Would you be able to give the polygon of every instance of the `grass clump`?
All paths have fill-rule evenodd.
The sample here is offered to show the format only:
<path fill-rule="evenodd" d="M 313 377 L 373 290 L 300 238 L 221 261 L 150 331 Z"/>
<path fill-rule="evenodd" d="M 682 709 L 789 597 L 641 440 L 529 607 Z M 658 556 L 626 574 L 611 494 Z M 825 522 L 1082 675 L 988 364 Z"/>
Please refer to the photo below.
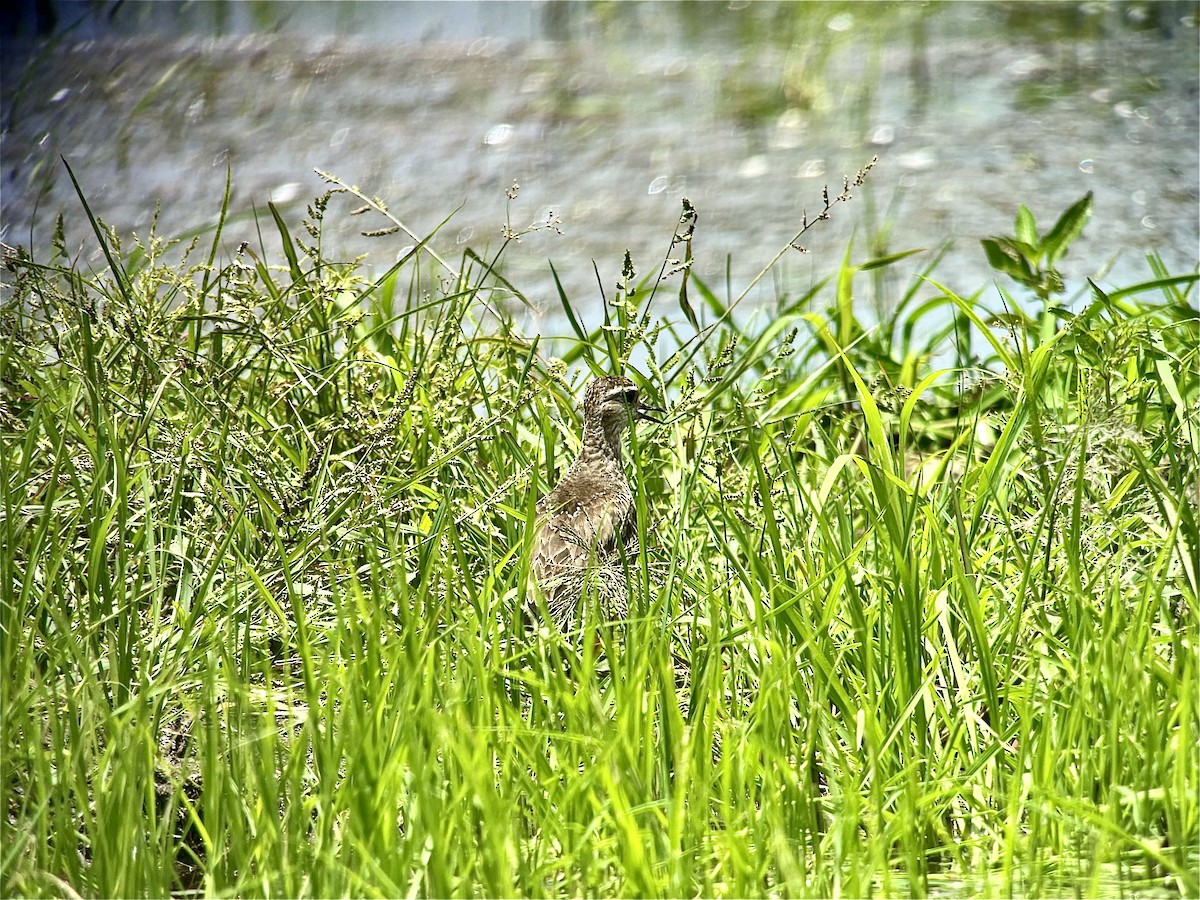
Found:
<path fill-rule="evenodd" d="M 631 261 L 594 327 L 560 290 L 570 334 L 547 348 L 519 332 L 506 308 L 522 297 L 490 262 L 469 251 L 453 264 L 432 257 L 424 239 L 380 278 L 326 256 L 322 220 L 348 191 L 403 230 L 382 202 L 339 183 L 310 207 L 300 239 L 274 208 L 258 243 L 221 256 L 223 216 L 207 251 L 147 237 L 132 246 L 95 221 L 106 268 L 88 272 L 67 258 L 60 233 L 46 253 L 8 255 L 0 355 L 0 550 L 5 894 L 34 895 L 735 895 L 849 896 L 967 892 L 1197 892 L 1197 463 L 1200 458 L 1194 272 L 1091 294 L 1069 310 L 1054 305 L 1050 265 L 1081 230 L 1066 222 L 1049 257 L 1023 207 L 1016 238 L 985 245 L 1003 273 L 1030 273 L 1033 310 L 1000 290 L 1002 309 L 937 283 L 931 263 L 880 325 L 859 321 L 860 273 L 893 266 L 905 253 L 852 264 L 763 316 L 741 316 L 689 270 L 696 211 L 687 205 L 671 244 L 687 252 L 639 281 Z M 578 388 L 587 371 L 628 373 L 671 409 L 672 422 L 633 435 L 643 558 L 624 639 L 582 652 L 522 620 L 532 506 L 573 451 Z M 668 285 L 677 285 L 681 322 L 660 311 Z M 681 659 L 692 673 L 685 706 L 674 674 Z"/>

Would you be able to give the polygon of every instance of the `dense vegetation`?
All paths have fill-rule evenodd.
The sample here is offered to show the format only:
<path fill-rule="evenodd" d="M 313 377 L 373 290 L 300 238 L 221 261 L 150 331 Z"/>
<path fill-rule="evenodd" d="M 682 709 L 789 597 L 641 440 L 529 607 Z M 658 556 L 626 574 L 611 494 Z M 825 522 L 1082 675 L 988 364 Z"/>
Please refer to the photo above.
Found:
<path fill-rule="evenodd" d="M 938 276 L 935 257 L 877 325 L 860 320 L 881 280 L 907 253 L 856 263 L 853 247 L 831 277 L 754 315 L 689 273 L 691 214 L 686 208 L 665 263 L 640 280 L 630 259 L 599 323 L 579 298 L 558 297 L 570 333 L 548 344 L 519 333 L 509 312 L 525 300 L 491 259 L 437 260 L 423 241 L 380 278 L 326 256 L 320 230 L 347 196 L 341 185 L 311 206 L 300 238 L 274 208 L 257 246 L 222 252 L 222 227 L 185 247 L 148 235 L 135 243 L 94 222 L 106 262 L 95 270 L 68 258 L 62 239 L 7 255 L 0 354 L 0 652 L 3 669 L 3 893 L 140 897 L 198 890 L 219 895 L 827 895 L 1198 892 L 1197 495 L 1200 436 L 1195 273 L 1168 275 L 1152 257 L 1146 282 L 1117 290 L 1095 286 L 1064 309 L 1055 265 L 1088 221 L 1087 197 L 1043 235 L 1023 207 L 1013 235 L 984 242 L 998 282 L 966 296 Z M 576 644 L 523 621 L 529 516 L 577 441 L 576 397 L 590 372 L 630 373 L 671 413 L 667 424 L 638 426 L 628 467 L 639 488 L 641 547 L 631 621 Z M 691 666 L 690 704 L 681 712 L 675 662 Z"/>

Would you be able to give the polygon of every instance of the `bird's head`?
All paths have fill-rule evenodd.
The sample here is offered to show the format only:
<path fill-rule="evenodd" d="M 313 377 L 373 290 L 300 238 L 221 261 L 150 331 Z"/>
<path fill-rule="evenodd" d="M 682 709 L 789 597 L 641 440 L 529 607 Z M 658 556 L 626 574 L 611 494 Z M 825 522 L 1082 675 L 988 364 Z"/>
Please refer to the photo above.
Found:
<path fill-rule="evenodd" d="M 605 376 L 593 380 L 586 390 L 583 407 L 585 423 L 593 422 L 602 425 L 606 433 L 620 434 L 633 420 L 642 419 L 657 422 L 662 421 L 650 414 L 663 410 L 642 401 L 638 386 L 629 379 L 622 376 Z"/>

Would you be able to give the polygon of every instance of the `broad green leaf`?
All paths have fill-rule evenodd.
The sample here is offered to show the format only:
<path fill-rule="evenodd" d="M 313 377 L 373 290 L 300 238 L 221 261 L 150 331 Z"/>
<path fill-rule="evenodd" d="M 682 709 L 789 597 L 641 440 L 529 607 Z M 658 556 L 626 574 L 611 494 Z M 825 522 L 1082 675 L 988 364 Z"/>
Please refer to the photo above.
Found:
<path fill-rule="evenodd" d="M 1016 218 L 1014 236 L 1020 241 L 1036 247 L 1039 243 L 1034 216 L 1027 206 L 1023 205 L 1019 206 Z"/>
<path fill-rule="evenodd" d="M 1013 248 L 1012 242 L 1004 238 L 995 237 L 981 240 L 990 265 L 998 271 L 1009 276 L 1023 284 L 1031 285 L 1037 282 L 1037 276 L 1031 267 L 1027 257 Z"/>
<path fill-rule="evenodd" d="M 1047 264 L 1052 266 L 1065 255 L 1070 244 L 1078 237 L 1091 217 L 1093 193 L 1089 191 L 1086 195 L 1066 210 L 1041 242 L 1041 248 L 1045 255 Z"/>

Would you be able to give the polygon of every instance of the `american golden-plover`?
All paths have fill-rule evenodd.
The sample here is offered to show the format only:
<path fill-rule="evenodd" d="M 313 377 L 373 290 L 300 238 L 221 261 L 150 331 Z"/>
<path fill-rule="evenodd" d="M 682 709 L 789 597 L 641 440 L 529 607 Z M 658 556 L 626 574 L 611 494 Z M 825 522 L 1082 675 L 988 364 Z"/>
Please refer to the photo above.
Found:
<path fill-rule="evenodd" d="M 636 418 L 659 421 L 648 413 L 660 410 L 641 401 L 638 387 L 626 377 L 607 376 L 594 379 L 587 387 L 583 402 L 583 430 L 581 452 L 550 493 L 539 501 L 530 570 L 532 580 L 543 597 L 552 620 L 563 632 L 570 632 L 580 622 L 580 601 L 595 597 L 603 620 L 628 618 L 628 592 L 624 566 L 639 553 L 634 498 L 622 464 L 621 441 L 624 432 Z"/>

